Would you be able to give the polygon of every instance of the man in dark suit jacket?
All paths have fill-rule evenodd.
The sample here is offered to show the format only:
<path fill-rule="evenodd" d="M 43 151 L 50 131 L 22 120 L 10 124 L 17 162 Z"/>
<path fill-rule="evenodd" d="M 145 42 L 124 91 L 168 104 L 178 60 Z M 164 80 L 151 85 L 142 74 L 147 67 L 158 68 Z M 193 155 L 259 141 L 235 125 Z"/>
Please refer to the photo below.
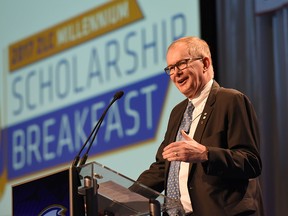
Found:
<path fill-rule="evenodd" d="M 167 66 L 165 70 L 174 84 L 187 98 L 174 107 L 171 113 L 164 139 L 159 148 L 156 155 L 156 160 L 150 167 L 139 176 L 138 181 L 143 184 L 160 192 L 167 189 L 167 180 L 171 161 L 181 161 L 181 167 L 179 173 L 180 199 L 187 214 L 198 216 L 244 216 L 252 215 L 263 216 L 263 210 L 261 192 L 258 177 L 261 173 L 262 167 L 259 149 L 259 136 L 257 119 L 253 108 L 247 96 L 236 90 L 222 88 L 213 80 L 214 74 L 209 47 L 206 42 L 196 37 L 186 37 L 177 40 L 170 45 L 167 52 Z M 189 100 L 195 107 L 189 132 L 182 131 L 183 140 L 176 141 L 176 136 Z"/>

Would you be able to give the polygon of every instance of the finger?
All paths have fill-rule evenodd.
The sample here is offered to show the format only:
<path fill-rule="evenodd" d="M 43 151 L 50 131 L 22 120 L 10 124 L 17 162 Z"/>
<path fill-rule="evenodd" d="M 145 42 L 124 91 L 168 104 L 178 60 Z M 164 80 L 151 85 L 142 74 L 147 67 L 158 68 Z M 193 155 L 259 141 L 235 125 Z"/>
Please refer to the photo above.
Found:
<path fill-rule="evenodd" d="M 177 156 L 175 155 L 179 155 L 174 151 L 175 152 L 171 151 L 166 151 L 162 153 L 163 158 L 166 159 L 172 158 Z"/>
<path fill-rule="evenodd" d="M 179 160 L 180 159 L 180 155 L 179 152 L 170 152 L 166 154 L 163 154 L 163 158 L 169 160 L 167 161 Z"/>
<path fill-rule="evenodd" d="M 177 145 L 176 145 L 173 143 L 171 143 L 171 144 L 164 148 L 162 154 L 162 155 L 164 158 L 165 159 L 169 157 L 175 156 L 175 152 L 179 152 L 178 151 Z"/>
<path fill-rule="evenodd" d="M 182 137 L 186 140 L 190 140 L 188 141 L 193 140 L 184 130 L 181 130 Z"/>
<path fill-rule="evenodd" d="M 164 148 L 163 151 L 168 151 L 169 149 L 177 147 L 177 144 L 174 142 L 171 143 Z"/>

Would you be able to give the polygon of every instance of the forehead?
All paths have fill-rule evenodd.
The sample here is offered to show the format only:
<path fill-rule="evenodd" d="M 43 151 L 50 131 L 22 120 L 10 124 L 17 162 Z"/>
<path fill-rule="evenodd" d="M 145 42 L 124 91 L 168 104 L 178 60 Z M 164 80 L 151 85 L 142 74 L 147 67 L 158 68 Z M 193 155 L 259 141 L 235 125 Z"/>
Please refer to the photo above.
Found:
<path fill-rule="evenodd" d="M 182 43 L 177 43 L 173 45 L 173 46 L 168 49 L 166 57 L 167 63 L 169 65 L 174 64 L 180 60 L 187 58 L 190 56 L 188 50 L 188 46 L 186 44 Z"/>

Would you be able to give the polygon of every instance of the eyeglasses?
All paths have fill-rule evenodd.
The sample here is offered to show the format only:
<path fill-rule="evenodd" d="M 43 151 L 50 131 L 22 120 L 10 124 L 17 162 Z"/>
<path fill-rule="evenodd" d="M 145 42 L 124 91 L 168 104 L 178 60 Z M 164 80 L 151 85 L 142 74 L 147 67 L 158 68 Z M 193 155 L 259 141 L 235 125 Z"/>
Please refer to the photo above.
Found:
<path fill-rule="evenodd" d="M 191 61 L 201 60 L 204 58 L 200 57 L 196 57 L 198 58 L 189 58 L 178 61 L 176 64 L 168 66 L 165 68 L 164 69 L 164 70 L 169 76 L 173 74 L 176 67 L 179 70 L 183 70 L 187 68 L 188 66 L 188 62 Z"/>

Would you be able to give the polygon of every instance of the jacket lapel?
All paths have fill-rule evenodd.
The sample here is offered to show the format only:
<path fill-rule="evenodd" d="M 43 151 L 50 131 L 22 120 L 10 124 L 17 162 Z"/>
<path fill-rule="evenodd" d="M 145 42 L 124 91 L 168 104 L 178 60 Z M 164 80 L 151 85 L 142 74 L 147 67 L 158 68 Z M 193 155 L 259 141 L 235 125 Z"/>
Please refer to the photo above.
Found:
<path fill-rule="evenodd" d="M 194 135 L 193 139 L 198 142 L 201 143 L 202 138 L 204 131 L 205 128 L 211 114 L 214 108 L 213 104 L 214 104 L 216 99 L 216 95 L 220 87 L 218 83 L 215 80 L 212 85 L 212 87 L 203 111 L 196 129 Z M 190 163 L 189 169 L 191 170 L 193 163 Z"/>

